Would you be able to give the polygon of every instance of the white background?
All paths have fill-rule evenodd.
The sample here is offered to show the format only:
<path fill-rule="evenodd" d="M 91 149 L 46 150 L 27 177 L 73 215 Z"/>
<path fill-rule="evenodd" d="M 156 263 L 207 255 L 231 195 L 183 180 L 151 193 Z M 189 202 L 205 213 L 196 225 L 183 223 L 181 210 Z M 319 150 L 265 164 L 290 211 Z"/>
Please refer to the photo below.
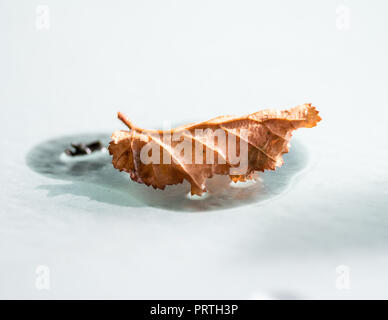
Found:
<path fill-rule="evenodd" d="M 386 1 L 169 1 L 20 1 L 0 0 L 0 103 L 1 111 L 0 142 L 1 153 L 0 164 L 0 298 L 341 298 L 388 298 L 388 226 L 387 101 L 388 6 Z M 297 131 L 295 135 L 309 149 L 310 163 L 307 172 L 281 196 L 265 203 L 218 211 L 189 213 L 172 211 L 144 206 L 130 207 L 102 201 L 77 192 L 71 183 L 39 175 L 26 165 L 26 155 L 35 146 L 50 138 L 78 133 L 109 132 L 123 128 L 115 113 L 121 109 L 140 127 L 159 127 L 164 119 L 174 123 L 205 119 L 224 114 L 246 114 L 264 108 L 287 108 L 310 101 L 320 110 L 323 120 L 316 128 Z M 50 268 L 50 290 L 36 289 L 36 267 L 45 264 Z M 350 290 L 337 290 L 337 265 L 348 265 L 350 272 Z M 50 29 L 39 29 L 37 5 L 47 5 L 50 11 Z M 344 13 L 349 13 L 349 26 L 341 20 Z M 67 192 L 51 192 L 59 185 Z M 101 193 L 110 192 L 99 186 Z"/>

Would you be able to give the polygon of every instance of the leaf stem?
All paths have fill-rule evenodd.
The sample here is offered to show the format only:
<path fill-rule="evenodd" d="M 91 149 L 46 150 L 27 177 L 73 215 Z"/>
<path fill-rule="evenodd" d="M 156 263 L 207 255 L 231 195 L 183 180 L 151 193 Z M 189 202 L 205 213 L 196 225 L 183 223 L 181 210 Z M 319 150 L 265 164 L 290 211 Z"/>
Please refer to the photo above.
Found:
<path fill-rule="evenodd" d="M 136 128 L 132 123 L 125 115 L 120 112 L 118 112 L 117 117 L 118 115 L 118 119 L 122 121 L 130 130 L 131 128 L 131 130 Z"/>

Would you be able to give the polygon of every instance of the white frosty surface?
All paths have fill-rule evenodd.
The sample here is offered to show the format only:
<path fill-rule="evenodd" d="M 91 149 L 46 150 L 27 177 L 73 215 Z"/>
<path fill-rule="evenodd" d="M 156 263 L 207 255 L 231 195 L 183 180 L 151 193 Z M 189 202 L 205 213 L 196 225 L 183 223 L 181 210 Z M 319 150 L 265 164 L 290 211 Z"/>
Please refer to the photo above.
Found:
<path fill-rule="evenodd" d="M 2 0 L 0 4 L 0 100 L 2 119 L 0 129 L 0 202 L 0 298 L 388 298 L 388 172 L 386 139 L 388 110 L 386 98 L 388 80 L 386 2 L 351 1 L 347 5 L 351 12 L 350 30 L 342 31 L 336 28 L 337 1 L 270 1 L 146 1 L 45 1 L 51 11 L 51 30 L 35 30 L 35 2 Z M 99 184 L 50 178 L 33 171 L 26 163 L 27 154 L 37 145 L 48 139 L 83 133 L 101 133 L 123 128 L 114 114 L 120 109 L 141 127 L 159 127 L 165 119 L 173 123 L 207 119 L 223 114 L 246 114 L 264 107 L 290 107 L 310 101 L 321 111 L 323 119 L 317 128 L 300 130 L 294 136 L 308 149 L 309 165 L 282 195 L 263 202 L 227 209 L 199 212 L 176 211 L 146 206 L 142 201 L 126 202 L 114 191 Z M 39 264 L 50 267 L 50 290 L 37 290 L 35 269 Z M 350 290 L 336 290 L 336 268 L 339 264 L 350 267 Z"/>

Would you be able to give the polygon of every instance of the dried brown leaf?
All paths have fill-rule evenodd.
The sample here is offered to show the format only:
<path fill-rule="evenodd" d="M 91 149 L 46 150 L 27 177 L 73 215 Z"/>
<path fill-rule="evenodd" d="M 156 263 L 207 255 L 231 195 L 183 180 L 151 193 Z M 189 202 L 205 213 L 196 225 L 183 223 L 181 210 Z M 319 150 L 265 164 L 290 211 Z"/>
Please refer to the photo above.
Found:
<path fill-rule="evenodd" d="M 206 191 L 205 183 L 207 179 L 216 174 L 229 176 L 235 182 L 250 179 L 255 171 L 273 170 L 283 164 L 282 155 L 288 152 L 292 131 L 301 127 L 312 128 L 321 120 L 316 109 L 309 104 L 304 104 L 294 108 L 282 111 L 270 110 L 264 110 L 243 117 L 231 116 L 221 116 L 205 122 L 190 124 L 166 131 L 141 129 L 135 126 L 123 115 L 119 112 L 118 117 L 129 127 L 129 131 L 117 131 L 113 133 L 109 148 L 114 167 L 119 170 L 128 172 L 133 180 L 155 188 L 164 189 L 166 185 L 172 185 L 181 183 L 186 179 L 191 185 L 191 193 L 199 195 Z M 159 160 L 151 164 L 144 160 L 144 155 L 149 160 L 150 154 Z M 231 150 L 233 146 L 228 137 L 236 138 L 236 149 L 234 154 Z M 226 134 L 227 140 L 218 137 L 217 132 Z M 246 157 L 243 157 L 244 143 L 247 147 Z M 179 141 L 171 141 L 170 136 L 180 138 Z M 196 134 L 202 130 L 207 134 Z M 191 146 L 187 146 L 186 142 L 190 142 Z"/>

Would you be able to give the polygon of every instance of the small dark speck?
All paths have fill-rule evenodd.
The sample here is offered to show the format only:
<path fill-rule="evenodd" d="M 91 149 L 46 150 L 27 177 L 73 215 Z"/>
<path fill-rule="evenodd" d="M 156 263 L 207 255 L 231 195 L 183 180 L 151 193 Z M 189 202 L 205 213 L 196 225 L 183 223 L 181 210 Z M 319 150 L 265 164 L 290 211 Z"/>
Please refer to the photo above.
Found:
<path fill-rule="evenodd" d="M 96 151 L 103 150 L 104 146 L 101 141 L 95 141 L 88 144 L 80 143 L 81 144 L 76 144 L 72 143 L 71 146 L 72 148 L 73 149 L 69 148 L 64 151 L 66 155 L 70 156 L 74 156 L 87 155 L 92 153 Z"/>

